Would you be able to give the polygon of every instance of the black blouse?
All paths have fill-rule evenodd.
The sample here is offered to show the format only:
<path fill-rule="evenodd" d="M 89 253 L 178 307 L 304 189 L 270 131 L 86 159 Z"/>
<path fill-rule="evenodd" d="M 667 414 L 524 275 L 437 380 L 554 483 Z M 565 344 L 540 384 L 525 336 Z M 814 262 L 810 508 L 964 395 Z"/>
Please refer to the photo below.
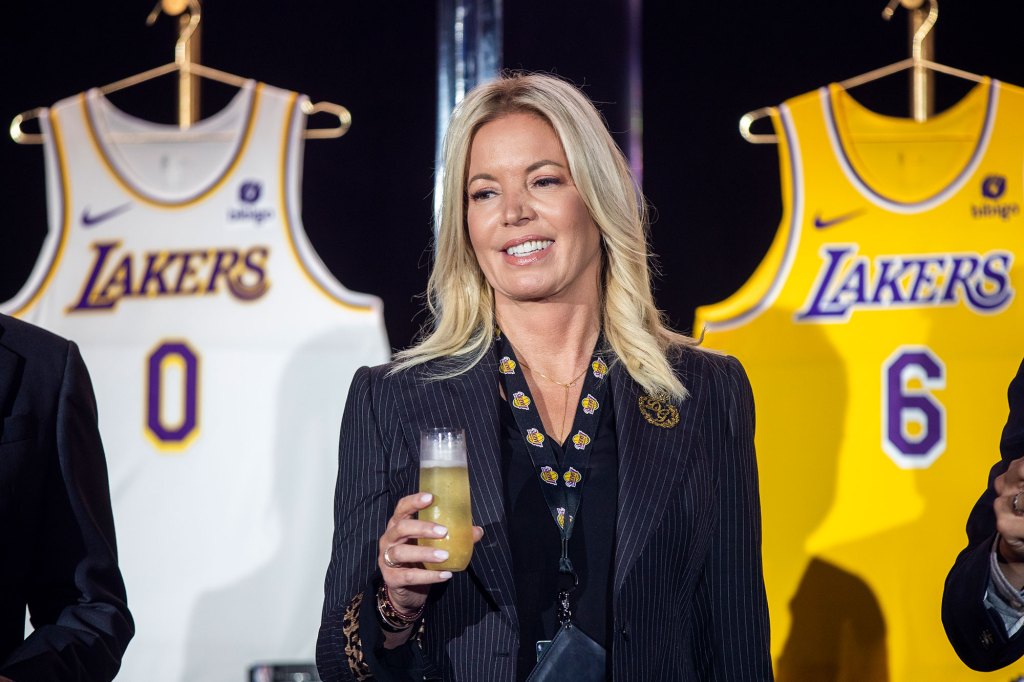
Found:
<path fill-rule="evenodd" d="M 500 419 L 505 495 L 520 634 L 517 671 L 517 680 L 525 680 L 536 664 L 536 641 L 552 639 L 558 628 L 556 617 L 556 598 L 561 584 L 558 569 L 561 542 L 558 530 L 548 508 L 526 445 L 507 402 L 501 400 Z M 571 597 L 574 624 L 607 649 L 611 639 L 612 615 L 612 588 L 618 484 L 617 474 L 618 464 L 614 416 L 610 392 L 606 397 L 584 481 L 581 500 L 569 546 L 569 555 L 581 582 Z M 564 451 L 552 438 L 553 450 L 560 463 Z"/>

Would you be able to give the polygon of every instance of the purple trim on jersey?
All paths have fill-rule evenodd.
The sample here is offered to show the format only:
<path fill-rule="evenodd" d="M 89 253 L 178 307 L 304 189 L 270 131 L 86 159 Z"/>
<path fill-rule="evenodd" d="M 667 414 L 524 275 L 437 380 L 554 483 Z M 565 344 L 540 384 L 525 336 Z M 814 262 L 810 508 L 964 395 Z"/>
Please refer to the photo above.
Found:
<path fill-rule="evenodd" d="M 800 237 L 803 212 L 802 160 L 798 139 L 791 118 L 788 107 L 784 104 L 779 107 L 780 113 L 779 118 L 783 125 L 783 131 L 790 154 L 790 182 L 792 197 L 789 232 L 783 258 L 765 295 L 755 304 L 743 312 L 733 317 L 717 321 L 709 321 L 706 325 L 708 330 L 727 329 L 746 324 L 773 304 L 792 267 Z"/>
<path fill-rule="evenodd" d="M 835 118 L 835 104 L 829 87 L 822 87 L 826 125 L 839 157 L 839 162 L 850 175 L 855 184 L 866 194 L 882 203 L 897 207 L 925 210 L 945 201 L 957 191 L 975 171 L 978 164 L 987 147 L 990 138 L 997 106 L 997 80 L 990 80 L 986 104 L 986 111 L 981 131 L 971 156 L 956 178 L 931 196 L 919 201 L 909 202 L 898 201 L 879 193 L 858 173 L 845 149 Z"/>
<path fill-rule="evenodd" d="M 131 192 L 151 203 L 164 206 L 176 207 L 193 203 L 216 188 L 237 165 L 255 124 L 253 116 L 257 98 L 258 84 L 252 83 L 247 87 L 242 88 L 235 98 L 247 95 L 243 119 L 245 123 L 236 140 L 234 148 L 222 172 L 202 188 L 184 198 L 172 200 L 155 197 L 133 182 L 118 166 L 109 146 L 100 133 L 100 129 L 95 118 L 94 99 L 86 94 L 84 100 L 88 131 L 101 151 L 103 157 L 102 161 Z M 234 98 L 225 109 L 230 109 L 235 103 Z M 107 100 L 108 105 L 116 109 L 112 103 Z M 123 115 L 130 116 L 122 111 Z"/>

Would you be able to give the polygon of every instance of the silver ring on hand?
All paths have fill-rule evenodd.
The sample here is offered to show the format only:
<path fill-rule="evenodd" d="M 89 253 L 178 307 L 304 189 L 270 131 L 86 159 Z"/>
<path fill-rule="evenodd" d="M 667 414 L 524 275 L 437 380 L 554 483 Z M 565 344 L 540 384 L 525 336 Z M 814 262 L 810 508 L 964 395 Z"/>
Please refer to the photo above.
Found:
<path fill-rule="evenodd" d="M 389 551 L 396 546 L 395 545 L 391 545 L 384 550 L 383 555 L 383 560 L 386 565 L 391 568 L 403 568 L 402 564 L 394 562 L 389 555 Z M 1014 503 L 1014 507 L 1015 513 L 1017 508 L 1016 505 L 1016 497 Z M 1024 510 L 1019 513 L 1024 514 Z"/>
<path fill-rule="evenodd" d="M 1023 493 L 1024 495 L 1024 490 L 1017 492 L 1012 498 L 1011 504 L 1013 513 L 1017 516 L 1024 516 L 1024 508 L 1021 507 L 1020 502 L 1020 498 Z"/>

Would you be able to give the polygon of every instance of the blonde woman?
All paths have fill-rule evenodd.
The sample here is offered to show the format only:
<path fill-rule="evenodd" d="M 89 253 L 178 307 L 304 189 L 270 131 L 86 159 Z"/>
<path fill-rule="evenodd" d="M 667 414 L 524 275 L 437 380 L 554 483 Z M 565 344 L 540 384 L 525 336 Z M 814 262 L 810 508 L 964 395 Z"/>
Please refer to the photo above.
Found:
<path fill-rule="evenodd" d="M 427 292 L 434 325 L 423 338 L 389 365 L 359 371 L 353 381 L 342 424 L 335 535 L 318 648 L 318 665 L 323 679 L 562 680 L 771 680 L 750 386 L 736 360 L 700 350 L 692 339 L 667 329 L 652 299 L 643 199 L 594 105 L 574 86 L 550 76 L 513 74 L 472 91 L 453 113 L 446 139 L 437 253 Z M 417 492 L 419 430 L 442 423 L 466 428 L 476 547 L 468 570 L 454 573 L 423 568 L 440 557 L 415 541 L 446 532 L 415 516 L 432 501 Z"/>

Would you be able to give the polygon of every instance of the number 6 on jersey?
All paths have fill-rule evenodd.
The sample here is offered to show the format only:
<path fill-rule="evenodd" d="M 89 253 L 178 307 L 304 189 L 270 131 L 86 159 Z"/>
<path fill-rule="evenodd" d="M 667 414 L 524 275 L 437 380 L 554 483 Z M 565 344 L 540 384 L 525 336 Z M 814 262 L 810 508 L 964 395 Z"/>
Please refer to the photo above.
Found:
<path fill-rule="evenodd" d="M 946 370 L 944 363 L 928 348 L 923 346 L 901 346 L 882 364 L 882 448 L 898 466 L 905 469 L 927 468 L 944 452 L 946 445 L 946 409 L 930 392 L 945 388 Z"/>

